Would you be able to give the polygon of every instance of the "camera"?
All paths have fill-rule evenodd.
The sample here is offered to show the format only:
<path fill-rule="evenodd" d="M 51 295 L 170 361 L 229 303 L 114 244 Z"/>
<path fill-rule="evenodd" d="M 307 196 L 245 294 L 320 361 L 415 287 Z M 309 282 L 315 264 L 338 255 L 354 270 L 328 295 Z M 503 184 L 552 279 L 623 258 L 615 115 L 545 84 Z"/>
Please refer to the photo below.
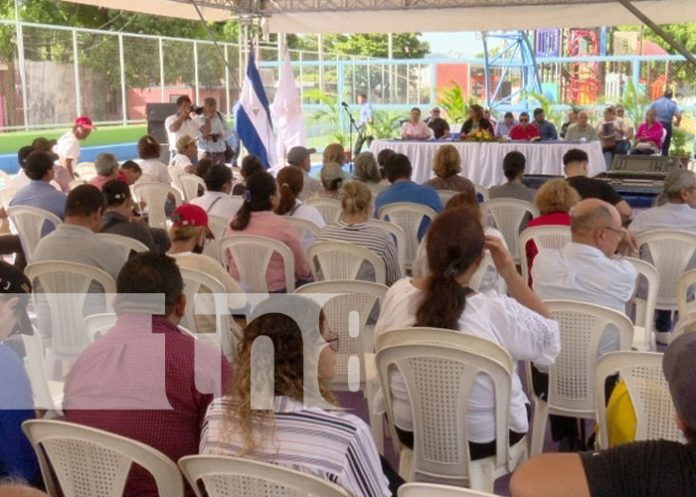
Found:
<path fill-rule="evenodd" d="M 191 111 L 197 115 L 202 115 L 204 111 L 204 107 L 202 106 L 193 106 L 191 110 Z"/>

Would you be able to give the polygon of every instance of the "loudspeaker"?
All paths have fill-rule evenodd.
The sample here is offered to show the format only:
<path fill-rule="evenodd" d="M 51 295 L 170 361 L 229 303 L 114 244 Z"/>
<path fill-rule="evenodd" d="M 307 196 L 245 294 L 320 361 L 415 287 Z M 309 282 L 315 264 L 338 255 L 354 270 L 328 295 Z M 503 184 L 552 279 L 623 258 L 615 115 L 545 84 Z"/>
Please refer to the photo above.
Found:
<path fill-rule="evenodd" d="M 148 134 L 153 136 L 162 144 L 168 144 L 168 139 L 167 132 L 164 126 L 165 119 L 171 115 L 176 114 L 177 110 L 177 107 L 175 103 L 148 103 L 146 106 L 146 112 L 148 125 L 147 130 Z"/>

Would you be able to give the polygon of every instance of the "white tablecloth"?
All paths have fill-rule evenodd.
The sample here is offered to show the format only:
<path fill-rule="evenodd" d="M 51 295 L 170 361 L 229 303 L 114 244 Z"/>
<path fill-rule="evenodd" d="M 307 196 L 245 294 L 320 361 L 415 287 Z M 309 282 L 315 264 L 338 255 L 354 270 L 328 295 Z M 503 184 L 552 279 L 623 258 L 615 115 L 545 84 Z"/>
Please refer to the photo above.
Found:
<path fill-rule="evenodd" d="M 474 182 L 487 188 L 505 182 L 502 165 L 505 155 L 512 151 L 519 151 L 526 156 L 526 174 L 538 174 L 563 175 L 562 157 L 568 149 L 576 148 L 584 150 L 589 155 L 589 176 L 593 176 L 607 170 L 600 142 L 576 143 L 559 141 L 555 142 L 528 143 L 522 142 L 493 142 L 489 143 L 467 142 L 377 140 L 372 143 L 371 150 L 376 156 L 384 148 L 390 148 L 396 152 L 405 154 L 410 158 L 413 168 L 412 179 L 418 183 L 424 183 L 434 176 L 431 169 L 432 159 L 438 147 L 447 143 L 454 145 L 458 150 L 462 158 L 462 175 Z"/>

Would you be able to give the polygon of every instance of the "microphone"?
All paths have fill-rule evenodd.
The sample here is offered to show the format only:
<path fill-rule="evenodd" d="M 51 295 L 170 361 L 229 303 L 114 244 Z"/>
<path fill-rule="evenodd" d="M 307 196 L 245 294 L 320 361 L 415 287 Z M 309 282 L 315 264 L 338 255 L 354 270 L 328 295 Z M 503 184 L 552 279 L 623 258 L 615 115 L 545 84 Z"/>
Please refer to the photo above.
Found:
<path fill-rule="evenodd" d="M 342 101 L 341 104 L 344 108 L 348 108 L 349 107 L 347 103 L 344 101 Z"/>

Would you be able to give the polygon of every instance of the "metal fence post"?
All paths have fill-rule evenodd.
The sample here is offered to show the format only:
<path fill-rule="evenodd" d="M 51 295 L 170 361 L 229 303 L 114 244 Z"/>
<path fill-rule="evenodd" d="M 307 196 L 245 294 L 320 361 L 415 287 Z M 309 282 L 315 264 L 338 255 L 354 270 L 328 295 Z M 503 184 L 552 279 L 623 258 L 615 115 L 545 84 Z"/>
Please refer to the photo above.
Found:
<path fill-rule="evenodd" d="M 160 36 L 158 39 L 159 58 L 160 78 L 160 101 L 164 103 L 165 97 L 165 76 L 164 55 L 163 40 Z"/>
<path fill-rule="evenodd" d="M 78 50 L 77 31 L 72 28 L 73 55 L 74 61 L 75 92 L 76 90 L 76 116 L 80 116 L 82 113 L 82 106 L 81 99 L 80 82 L 79 65 L 78 54 Z"/>
<path fill-rule="evenodd" d="M 126 84 L 125 63 L 124 50 L 123 37 L 122 33 L 118 33 L 119 53 L 120 74 L 121 90 L 122 112 L 122 120 L 124 127 L 127 123 L 127 103 Z"/>
<path fill-rule="evenodd" d="M 24 51 L 24 43 L 23 26 L 19 18 L 19 1 L 15 0 L 15 27 L 17 43 L 18 57 L 20 80 L 22 95 L 23 117 L 25 131 L 29 131 L 29 121 L 27 88 L 26 73 L 26 63 Z"/>
<path fill-rule="evenodd" d="M 229 61 L 228 46 L 226 43 L 224 46 L 224 59 L 225 81 L 226 108 L 227 112 L 225 114 L 231 113 L 232 106 L 231 103 L 231 99 L 229 73 Z"/>
<path fill-rule="evenodd" d="M 640 61 L 634 57 L 631 62 L 632 68 L 632 77 L 634 88 L 639 91 L 640 77 Z M 646 93 L 647 95 L 647 90 Z"/>
<path fill-rule="evenodd" d="M 194 74 L 195 96 L 195 101 L 200 103 L 199 92 L 199 80 L 198 57 L 198 49 L 197 51 L 198 46 L 196 41 L 194 39 L 193 43 L 194 55 Z"/>

